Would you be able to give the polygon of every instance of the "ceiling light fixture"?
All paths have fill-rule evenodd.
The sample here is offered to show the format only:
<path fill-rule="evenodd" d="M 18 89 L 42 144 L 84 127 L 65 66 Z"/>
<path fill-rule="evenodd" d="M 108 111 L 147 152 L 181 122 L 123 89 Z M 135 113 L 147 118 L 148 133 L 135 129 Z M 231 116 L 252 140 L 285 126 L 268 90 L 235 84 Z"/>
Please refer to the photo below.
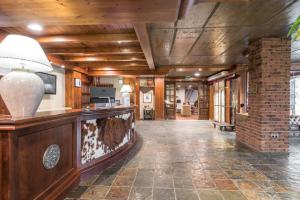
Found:
<path fill-rule="evenodd" d="M 62 68 L 65 68 L 65 65 L 61 65 Z"/>
<path fill-rule="evenodd" d="M 201 74 L 197 72 L 193 74 L 195 75 L 193 76 L 199 77 L 200 75 Z"/>
<path fill-rule="evenodd" d="M 34 31 L 42 31 L 43 29 L 43 28 L 40 24 L 34 23 L 30 23 L 32 24 L 28 24 L 27 27 L 28 28 Z"/>
<path fill-rule="evenodd" d="M 96 58 L 92 57 L 88 57 L 87 60 L 88 61 L 96 61 Z"/>
<path fill-rule="evenodd" d="M 53 40 L 53 42 L 66 42 L 66 39 L 63 37 L 55 37 Z"/>
<path fill-rule="evenodd" d="M 181 68 L 179 68 L 178 71 L 183 71 L 183 69 Z"/>

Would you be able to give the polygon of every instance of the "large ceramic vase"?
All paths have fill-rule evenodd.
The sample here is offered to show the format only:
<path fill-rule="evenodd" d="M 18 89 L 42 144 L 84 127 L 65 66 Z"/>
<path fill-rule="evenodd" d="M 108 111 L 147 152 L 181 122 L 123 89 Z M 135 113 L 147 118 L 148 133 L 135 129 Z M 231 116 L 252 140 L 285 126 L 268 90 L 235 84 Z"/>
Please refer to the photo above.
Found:
<path fill-rule="evenodd" d="M 44 94 L 44 86 L 43 82 L 40 77 L 32 72 L 24 71 L 12 71 L 3 77 L 0 81 L 0 93 L 2 98 L 10 113 L 13 118 L 34 116 L 40 104 Z"/>

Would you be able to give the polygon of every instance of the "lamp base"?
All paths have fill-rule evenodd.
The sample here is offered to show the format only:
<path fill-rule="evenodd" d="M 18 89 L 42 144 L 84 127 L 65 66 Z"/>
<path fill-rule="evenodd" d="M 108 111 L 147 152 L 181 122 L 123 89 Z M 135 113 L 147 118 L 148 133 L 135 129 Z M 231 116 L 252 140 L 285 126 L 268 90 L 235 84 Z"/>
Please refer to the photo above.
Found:
<path fill-rule="evenodd" d="M 0 93 L 2 98 L 10 113 L 13 118 L 20 117 L 34 116 L 40 104 L 44 94 L 44 86 L 43 82 L 40 77 L 32 72 L 19 70 L 17 71 L 13 71 L 4 76 L 0 81 Z"/>
<path fill-rule="evenodd" d="M 124 93 L 122 94 L 123 100 L 123 106 L 125 106 L 129 107 L 130 105 L 130 94 L 128 93 Z"/>

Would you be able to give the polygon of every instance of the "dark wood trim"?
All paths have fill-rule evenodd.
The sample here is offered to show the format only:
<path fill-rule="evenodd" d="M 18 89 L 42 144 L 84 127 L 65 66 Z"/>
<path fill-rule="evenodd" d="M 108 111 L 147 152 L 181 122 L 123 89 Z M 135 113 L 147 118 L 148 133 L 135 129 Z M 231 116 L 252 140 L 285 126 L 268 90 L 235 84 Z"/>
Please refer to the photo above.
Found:
<path fill-rule="evenodd" d="M 136 108 L 136 113 L 135 111 L 136 116 L 136 120 L 140 120 L 140 78 L 136 78 L 135 91 L 135 104 L 137 105 Z"/>
<path fill-rule="evenodd" d="M 231 119 L 231 115 L 230 117 L 231 112 L 229 111 L 231 111 L 231 107 L 229 106 L 231 106 L 230 95 L 231 97 L 230 92 L 231 91 L 230 84 L 230 80 L 225 80 L 225 121 L 226 123 L 230 123 Z"/>

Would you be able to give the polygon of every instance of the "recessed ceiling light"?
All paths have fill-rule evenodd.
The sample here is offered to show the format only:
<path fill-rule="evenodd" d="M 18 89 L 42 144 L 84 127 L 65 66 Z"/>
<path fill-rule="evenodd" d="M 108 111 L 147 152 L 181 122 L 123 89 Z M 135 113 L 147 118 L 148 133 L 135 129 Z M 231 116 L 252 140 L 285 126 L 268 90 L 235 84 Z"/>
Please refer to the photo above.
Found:
<path fill-rule="evenodd" d="M 61 65 L 62 68 L 65 68 L 65 65 Z"/>
<path fill-rule="evenodd" d="M 123 49 L 120 51 L 125 52 L 130 52 L 132 50 L 128 49 Z"/>
<path fill-rule="evenodd" d="M 195 76 L 199 77 L 200 75 L 201 74 L 197 72 L 193 74 L 195 75 L 193 76 Z"/>
<path fill-rule="evenodd" d="M 183 71 L 183 69 L 181 68 L 179 68 L 178 71 Z"/>
<path fill-rule="evenodd" d="M 28 24 L 27 27 L 28 28 L 35 31 L 42 31 L 43 29 L 43 28 L 40 24 L 34 23 L 30 23 L 32 24 Z"/>
<path fill-rule="evenodd" d="M 95 61 L 97 59 L 93 57 L 89 57 L 88 56 L 87 61 Z"/>

